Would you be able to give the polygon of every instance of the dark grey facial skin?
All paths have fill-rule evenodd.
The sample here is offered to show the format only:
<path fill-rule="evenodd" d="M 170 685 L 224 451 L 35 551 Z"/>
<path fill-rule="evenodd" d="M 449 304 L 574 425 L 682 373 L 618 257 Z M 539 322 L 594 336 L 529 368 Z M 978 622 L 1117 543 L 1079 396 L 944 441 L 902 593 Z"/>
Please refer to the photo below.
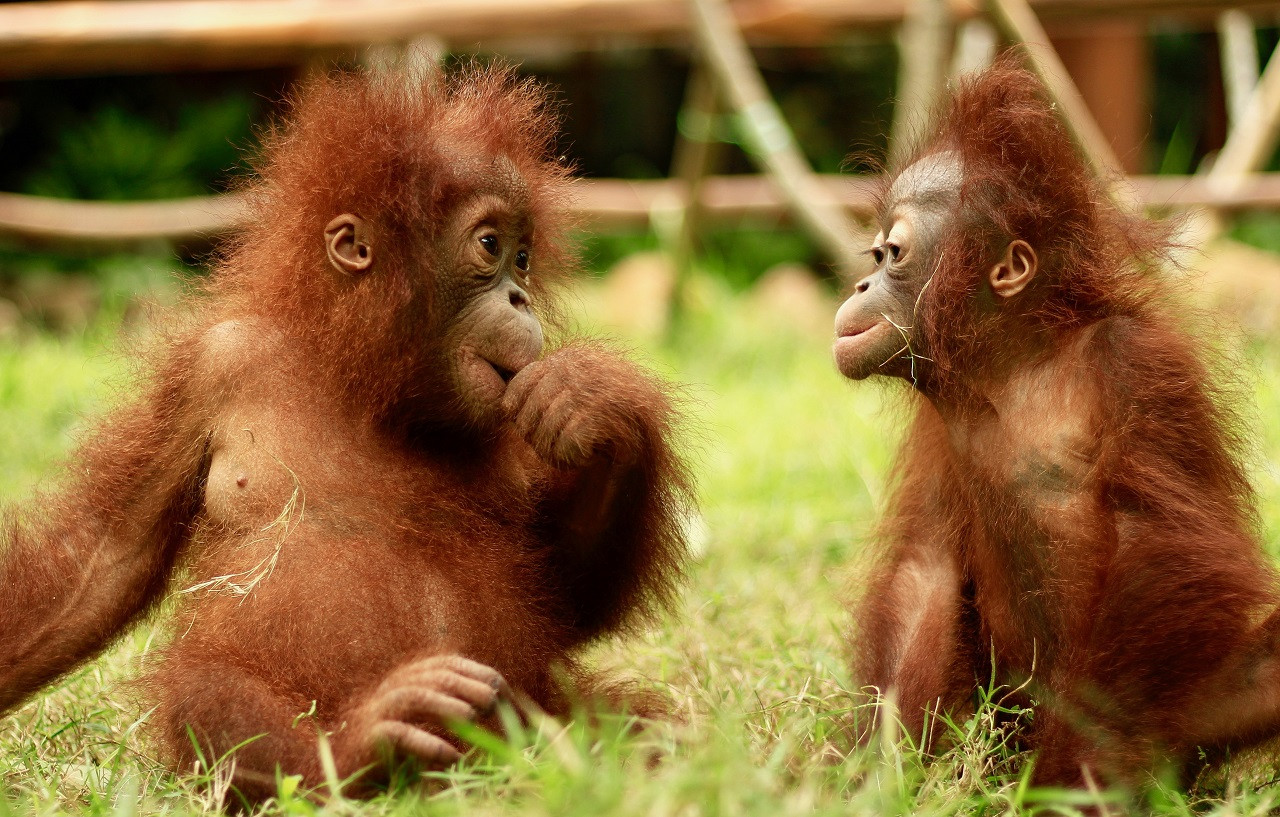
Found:
<path fill-rule="evenodd" d="M 876 373 L 915 380 L 912 355 L 927 356 L 913 331 L 916 306 L 936 267 L 939 241 L 956 212 L 963 173 L 958 154 L 949 151 L 927 156 L 904 170 L 890 189 L 887 204 L 879 218 L 880 229 L 869 252 L 875 263 L 874 271 L 855 285 L 853 292 L 836 314 L 833 352 L 838 370 L 845 376 L 858 381 Z"/>
<path fill-rule="evenodd" d="M 543 330 L 534 311 L 528 283 L 536 260 L 532 258 L 533 229 L 524 195 L 520 189 L 511 185 L 500 195 L 481 194 L 459 208 L 445 234 L 452 242 L 444 256 L 455 260 L 436 295 L 443 315 L 449 316 L 442 328 L 443 348 L 449 352 L 453 388 L 473 425 L 484 425 L 498 417 L 497 408 L 508 381 L 525 366 L 538 359 L 543 349 Z"/>

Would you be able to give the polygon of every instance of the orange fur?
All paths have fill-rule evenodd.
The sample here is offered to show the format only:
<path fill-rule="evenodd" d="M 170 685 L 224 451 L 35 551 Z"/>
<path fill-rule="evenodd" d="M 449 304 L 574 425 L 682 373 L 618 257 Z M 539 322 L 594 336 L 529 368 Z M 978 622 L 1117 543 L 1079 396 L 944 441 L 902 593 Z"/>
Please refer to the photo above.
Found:
<path fill-rule="evenodd" d="M 323 782 L 316 735 L 326 732 L 345 774 L 371 757 L 353 734 L 383 679 L 415 676 L 424 657 L 460 655 L 498 670 L 519 693 L 549 712 L 567 714 L 566 678 L 585 696 L 612 688 L 578 664 L 578 651 L 594 639 L 626 631 L 669 603 L 685 557 L 681 522 L 691 503 L 691 483 L 672 442 L 678 418 L 667 386 L 596 342 L 561 345 L 537 364 L 575 388 L 582 408 L 572 439 L 599 442 L 613 459 L 578 465 L 545 461 L 512 421 L 477 428 L 442 424 L 454 409 L 437 367 L 453 336 L 441 329 L 453 305 L 441 283 L 454 273 L 444 228 L 459 201 L 504 169 L 499 191 L 518 191 L 532 217 L 534 270 L 527 284 L 538 310 L 553 317 L 555 292 L 572 267 L 560 209 L 570 174 L 552 152 L 557 120 L 543 90 L 503 69 L 469 68 L 452 77 L 336 74 L 309 81 L 294 101 L 287 122 L 267 135 L 251 218 L 160 351 L 140 397 L 104 420 L 71 462 L 71 478 L 43 512 L 9 516 L 0 574 L 0 711 L 99 652 L 168 590 L 182 593 L 170 643 L 143 682 L 158 706 L 152 721 L 177 769 L 195 760 L 189 729 L 210 759 L 237 747 L 236 783 L 249 798 L 271 795 L 277 766 L 313 786 Z M 371 225 L 378 266 L 359 278 L 336 274 L 325 255 L 324 224 L 341 212 L 355 212 Z M 168 581 L 179 562 L 189 568 L 180 587 Z"/>
<path fill-rule="evenodd" d="M 921 735 L 925 709 L 967 710 L 975 687 L 995 672 L 1002 683 L 1023 684 L 1041 704 L 1027 739 L 1037 750 L 1037 780 L 1080 785 L 1086 770 L 1112 781 L 1133 782 L 1162 759 L 1182 766 L 1194 759 L 1196 747 L 1236 747 L 1280 729 L 1280 686 L 1262 671 L 1278 626 L 1276 577 L 1259 544 L 1253 494 L 1242 461 L 1242 427 L 1202 342 L 1186 333 L 1189 312 L 1164 294 L 1170 283 L 1158 271 L 1170 242 L 1168 228 L 1117 209 L 1080 159 L 1036 80 L 1006 57 L 986 73 L 960 83 L 920 156 L 954 150 L 964 168 L 960 213 L 941 242 L 932 279 L 920 298 L 915 327 L 927 355 L 912 406 L 915 416 L 895 466 L 893 491 L 879 535 L 884 552 L 858 611 L 858 674 L 868 685 L 895 690 L 909 731 Z M 983 287 L 992 256 L 1014 238 L 1028 241 L 1042 259 L 1035 284 L 1016 299 L 1001 305 Z M 1233 705 L 1216 703 L 1230 689 Z"/>

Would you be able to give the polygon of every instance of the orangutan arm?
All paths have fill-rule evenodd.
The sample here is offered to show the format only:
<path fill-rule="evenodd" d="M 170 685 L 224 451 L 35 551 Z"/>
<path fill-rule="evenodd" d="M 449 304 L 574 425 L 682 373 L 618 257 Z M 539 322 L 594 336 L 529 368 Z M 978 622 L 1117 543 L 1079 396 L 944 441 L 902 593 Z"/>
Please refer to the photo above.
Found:
<path fill-rule="evenodd" d="M 926 747 L 941 731 L 926 713 L 946 713 L 960 719 L 970 707 L 983 650 L 977 642 L 976 615 L 956 548 L 971 536 L 959 495 L 945 427 L 937 414 L 928 407 L 921 407 L 903 444 L 885 520 L 878 528 L 879 559 L 861 589 L 854 611 L 855 632 L 851 640 L 856 683 L 880 695 L 893 698 L 904 735 Z M 861 740 L 869 740 L 876 732 L 871 728 L 891 713 L 879 711 L 855 724 Z"/>
<path fill-rule="evenodd" d="M 71 474 L 59 492 L 37 498 L 30 509 L 9 515 L 0 534 L 0 713 L 8 710 L 65 672 L 97 654 L 161 595 L 181 543 L 186 539 L 201 502 L 200 485 L 206 462 L 206 436 L 194 420 L 195 411 L 186 387 L 190 366 L 177 356 L 144 397 L 106 419 L 70 462 Z"/>
<path fill-rule="evenodd" d="M 543 527 L 554 546 L 554 560 L 576 609 L 581 634 L 588 638 L 617 627 L 631 614 L 665 598 L 685 556 L 683 525 L 692 505 L 688 476 L 672 445 L 676 412 L 662 384 L 629 362 L 597 346 L 583 343 L 567 346 L 520 372 L 512 381 L 505 400 L 518 430 L 544 460 L 555 467 L 554 486 L 543 507 Z"/>
<path fill-rule="evenodd" d="M 1160 745 L 1180 762 L 1199 753 L 1244 746 L 1280 723 L 1280 674 L 1275 671 L 1276 620 L 1265 618 L 1276 605 L 1275 572 L 1253 533 L 1252 497 L 1230 401 L 1210 389 L 1214 380 L 1193 341 L 1154 319 L 1112 318 L 1097 325 L 1089 352 L 1092 370 L 1110 373 L 1103 383 L 1103 417 L 1108 418 L 1105 501 L 1110 513 L 1104 520 L 1112 540 L 1096 560 L 1106 567 L 1097 602 L 1089 611 L 1087 640 L 1054 683 L 1072 709 L 1036 727 L 1042 731 L 1035 783 L 1079 785 L 1081 767 L 1119 779 L 1147 766 Z"/>
<path fill-rule="evenodd" d="M 972 635 L 958 567 L 951 555 L 927 536 L 901 548 L 872 575 L 857 611 L 856 662 L 858 681 L 881 695 L 892 697 L 903 735 L 927 750 L 942 729 L 934 720 L 940 713 L 962 718 L 975 689 Z M 871 737 L 870 724 L 884 721 L 885 712 L 858 724 L 861 740 Z"/>

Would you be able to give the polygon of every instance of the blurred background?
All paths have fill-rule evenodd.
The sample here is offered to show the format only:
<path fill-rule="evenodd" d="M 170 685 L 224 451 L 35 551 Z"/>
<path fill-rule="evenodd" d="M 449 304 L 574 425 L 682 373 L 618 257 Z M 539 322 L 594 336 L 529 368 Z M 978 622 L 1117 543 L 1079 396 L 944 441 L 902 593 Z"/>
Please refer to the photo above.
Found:
<path fill-rule="evenodd" d="M 488 0 L 473 3 L 193 2 L 0 2 L 0 191 L 24 195 L 0 198 L 0 339 L 34 330 L 82 330 L 102 298 L 142 284 L 135 273 L 144 268 L 201 275 L 202 261 L 228 223 L 233 203 L 214 198 L 246 173 L 257 130 L 272 118 L 289 85 L 308 72 L 333 66 L 500 55 L 556 87 L 564 104 L 563 151 L 587 178 L 605 182 L 584 192 L 586 256 L 590 269 L 603 273 L 638 251 L 664 250 L 665 259 L 634 274 L 650 280 L 653 297 L 672 298 L 670 279 L 697 265 L 740 292 L 780 265 L 803 264 L 828 292 L 838 288 L 838 259 L 759 170 L 769 170 L 723 83 L 699 95 L 707 34 L 683 1 L 660 0 Z M 1240 119 L 1278 38 L 1276 4 L 1134 1 L 1042 0 L 1030 4 L 1048 41 L 1124 171 L 1158 185 L 1142 195 L 1159 213 L 1206 201 L 1200 181 Z M 751 0 L 732 4 L 730 15 L 809 169 L 854 178 L 884 162 L 891 139 L 907 141 L 947 76 L 982 63 L 1011 32 L 966 3 L 923 0 L 833 3 L 810 0 Z M 1215 231 L 1262 249 L 1280 249 L 1280 187 L 1261 176 L 1252 191 L 1213 211 Z M 687 190 L 705 177 L 737 174 L 761 180 L 756 186 L 703 190 L 707 206 L 688 205 Z M 60 202 L 139 202 L 185 199 L 158 209 L 56 208 Z M 853 218 L 834 225 L 857 227 L 858 194 L 827 184 Z M 1273 133 L 1262 137 L 1268 155 L 1247 171 L 1274 170 Z"/>

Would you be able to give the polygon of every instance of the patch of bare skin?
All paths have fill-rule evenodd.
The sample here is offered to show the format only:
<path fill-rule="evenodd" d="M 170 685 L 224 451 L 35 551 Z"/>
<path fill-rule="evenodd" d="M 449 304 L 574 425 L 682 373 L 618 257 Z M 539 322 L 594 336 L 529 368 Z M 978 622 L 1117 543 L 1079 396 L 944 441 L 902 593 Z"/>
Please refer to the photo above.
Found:
<path fill-rule="evenodd" d="M 895 181 L 890 190 L 895 210 L 913 202 L 925 205 L 934 203 L 937 199 L 951 196 L 959 189 L 963 179 L 963 165 L 958 154 L 953 151 L 946 151 L 925 157 L 909 166 Z M 886 314 L 882 313 L 886 321 L 896 329 L 903 338 L 904 346 L 896 351 L 877 367 L 882 368 L 905 354 L 909 357 L 910 379 L 913 385 L 918 386 L 917 361 L 934 362 L 929 358 L 919 354 L 912 347 L 910 332 L 914 331 L 922 298 L 940 268 L 945 256 L 944 251 L 938 255 L 933 272 L 917 294 L 912 311 L 912 325 L 903 327 Z"/>
<path fill-rule="evenodd" d="M 180 595 L 207 592 L 211 594 L 224 593 L 241 597 L 241 604 L 250 593 L 273 573 L 284 545 L 305 517 L 306 494 L 296 473 L 275 454 L 267 452 L 276 463 L 288 473 L 293 483 L 293 489 L 278 515 L 259 530 L 259 534 L 268 534 L 273 531 L 277 531 L 274 551 L 253 566 L 243 571 L 214 577 L 178 591 Z M 239 550 L 253 548 L 269 540 L 270 536 L 260 535 L 242 544 Z M 254 442 L 253 432 L 245 427 L 244 432 L 249 435 L 250 441 Z"/>
<path fill-rule="evenodd" d="M 973 460 L 994 465 L 992 476 L 1024 498 L 1047 534 L 1063 548 L 1089 534 L 1090 522 L 1099 518 L 1095 485 L 1098 464 L 1096 384 L 1087 365 L 1079 362 L 1093 332 L 1085 331 L 1061 355 L 1026 369 L 1022 375 L 989 391 L 987 397 L 994 414 L 966 430 L 958 440 Z"/>
<path fill-rule="evenodd" d="M 471 346 L 465 346 L 458 351 L 463 357 L 462 369 L 464 381 L 469 382 L 473 388 L 480 392 L 479 396 L 488 402 L 499 400 L 510 378 L 506 376 L 493 364 Z"/>
<path fill-rule="evenodd" d="M 890 198 L 898 205 L 915 201 L 928 203 L 937 198 L 949 196 L 960 189 L 963 178 L 963 163 L 958 152 L 949 150 L 925 156 L 905 169 L 890 188 Z"/>

